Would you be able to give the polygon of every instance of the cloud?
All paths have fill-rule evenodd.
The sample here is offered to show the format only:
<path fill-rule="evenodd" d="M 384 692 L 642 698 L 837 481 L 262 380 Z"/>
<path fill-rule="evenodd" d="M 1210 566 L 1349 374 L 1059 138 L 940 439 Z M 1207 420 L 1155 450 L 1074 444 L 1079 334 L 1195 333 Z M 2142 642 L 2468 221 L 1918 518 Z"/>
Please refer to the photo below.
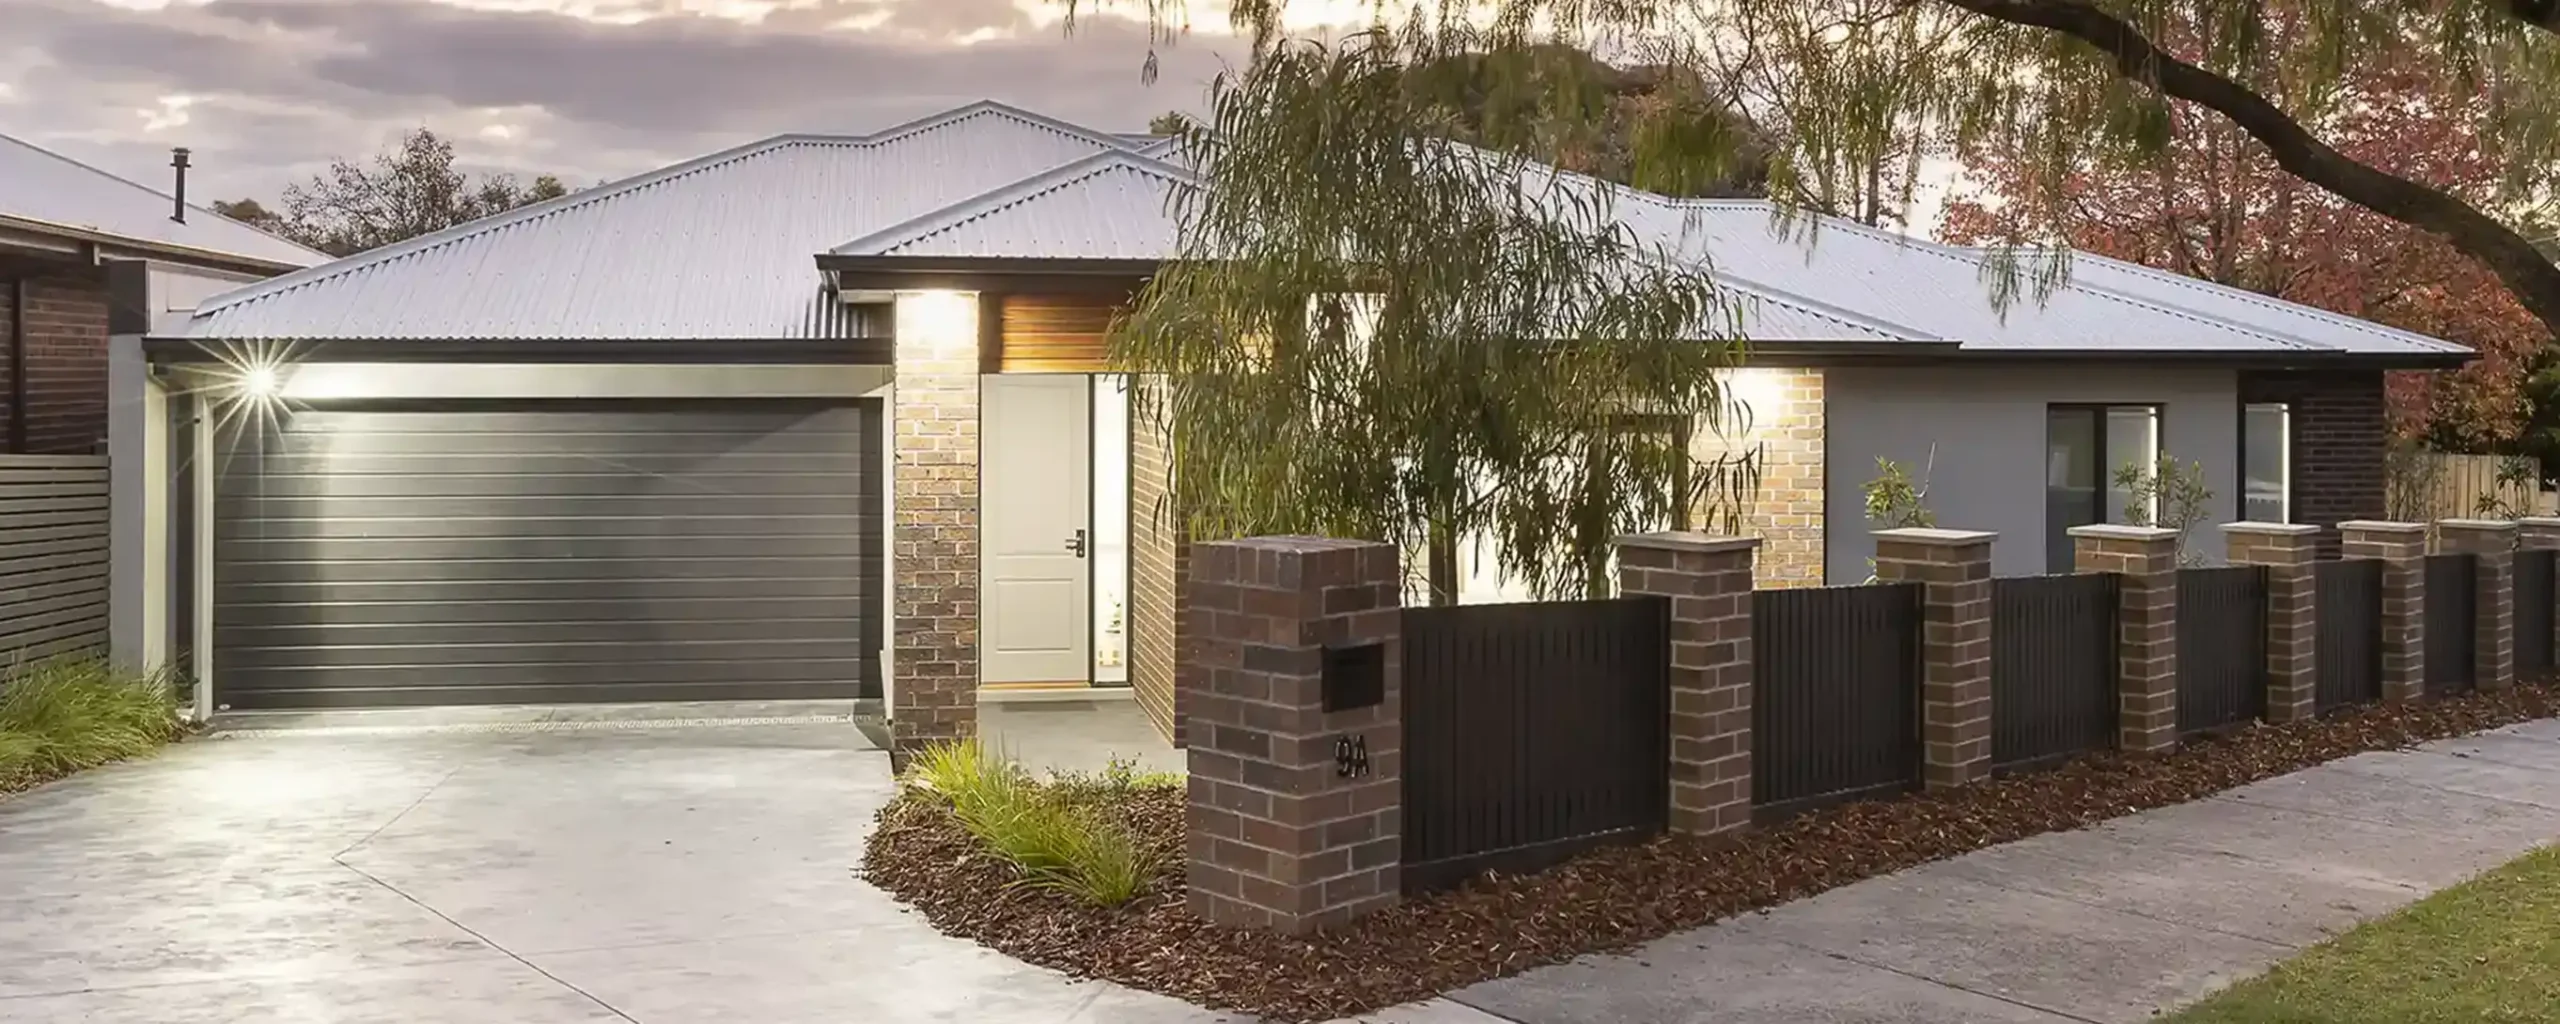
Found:
<path fill-rule="evenodd" d="M 997 98 L 1101 129 L 1137 130 L 1157 111 L 1199 108 L 1202 87 L 1222 66 L 1222 37 L 1199 35 L 1164 51 L 1161 78 L 1150 88 L 1138 79 L 1147 44 L 1143 27 L 1121 18 L 1085 18 L 1072 38 L 1015 0 L 217 0 L 140 9 L 91 0 L 8 0 L 10 29 L 0 41 L 0 130 L 143 181 L 160 181 L 170 145 L 195 149 L 200 195 L 269 197 L 336 158 L 362 157 L 422 123 L 455 139 L 464 160 L 483 168 L 591 180 L 623 176 L 779 132 L 863 132 L 979 98 Z"/>

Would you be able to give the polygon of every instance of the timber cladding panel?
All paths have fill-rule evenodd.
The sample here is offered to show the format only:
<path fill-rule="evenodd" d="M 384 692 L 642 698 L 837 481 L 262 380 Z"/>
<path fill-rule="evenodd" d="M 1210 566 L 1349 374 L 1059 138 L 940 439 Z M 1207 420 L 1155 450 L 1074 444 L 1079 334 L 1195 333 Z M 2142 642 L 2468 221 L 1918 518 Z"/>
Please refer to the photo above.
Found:
<path fill-rule="evenodd" d="M 0 667 L 58 655 L 103 652 L 108 628 L 109 532 L 109 474 L 104 457 L 0 455 Z"/>
<path fill-rule="evenodd" d="M 994 296 L 989 299 L 993 315 L 987 319 L 990 329 L 982 341 L 984 368 L 990 372 L 1097 372 L 1107 368 L 1109 327 L 1127 295 L 1099 293 L 1091 294 Z"/>

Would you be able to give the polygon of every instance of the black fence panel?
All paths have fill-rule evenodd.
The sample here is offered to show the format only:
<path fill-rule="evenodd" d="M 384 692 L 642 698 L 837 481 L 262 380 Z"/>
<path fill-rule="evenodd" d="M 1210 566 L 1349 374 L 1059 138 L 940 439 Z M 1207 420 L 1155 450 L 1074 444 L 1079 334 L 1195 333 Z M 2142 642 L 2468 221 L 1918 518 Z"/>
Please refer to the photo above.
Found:
<path fill-rule="evenodd" d="M 1757 591 L 1753 596 L 1753 795 L 1756 817 L 1767 822 L 1827 803 L 1913 788 L 1920 782 L 1920 587 L 1914 583 Z"/>
<path fill-rule="evenodd" d="M 2257 565 L 2181 570 L 2177 575 L 2177 648 L 2178 726 L 2182 737 L 2257 720 L 2266 713 L 2266 571 Z"/>
<path fill-rule="evenodd" d="M 2382 696 L 2382 562 L 2375 560 L 2323 561 L 2315 564 L 2316 666 L 2316 706 L 2322 715 L 2340 708 L 2379 701 Z"/>
<path fill-rule="evenodd" d="M 2467 553 L 2430 555 L 2424 559 L 2424 622 L 2425 692 L 2431 696 L 2471 692 L 2475 687 L 2476 556 Z"/>
<path fill-rule="evenodd" d="M 2549 674 L 2554 667 L 2553 639 L 2555 614 L 2554 552 L 2549 550 L 2521 550 L 2514 556 L 2514 649 L 2518 674 L 2529 678 Z"/>
<path fill-rule="evenodd" d="M 2118 721 L 2117 605 L 2120 579 L 2112 573 L 1993 579 L 1991 674 L 1993 705 L 1993 758 L 1995 769 L 2032 767 L 2113 745 Z"/>
<path fill-rule="evenodd" d="M 1668 807 L 1668 601 L 1657 596 L 1621 599 L 1415 608 L 1403 612 L 1404 778 L 1402 886 L 1413 893 L 1451 887 L 1483 871 L 1533 872 L 1600 843 L 1639 840 L 1661 832 Z"/>

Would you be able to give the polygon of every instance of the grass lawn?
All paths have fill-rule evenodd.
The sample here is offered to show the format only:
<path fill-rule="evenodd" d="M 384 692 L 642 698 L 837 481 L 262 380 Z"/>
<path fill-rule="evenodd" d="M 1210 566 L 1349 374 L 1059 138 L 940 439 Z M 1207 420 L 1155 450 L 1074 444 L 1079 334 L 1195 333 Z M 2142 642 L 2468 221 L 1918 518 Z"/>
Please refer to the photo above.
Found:
<path fill-rule="evenodd" d="M 2165 1020 L 2173 1024 L 2320 1024 L 2560 1021 L 2560 847 L 2549 847 L 2304 952 L 2260 978 L 2239 985 Z"/>

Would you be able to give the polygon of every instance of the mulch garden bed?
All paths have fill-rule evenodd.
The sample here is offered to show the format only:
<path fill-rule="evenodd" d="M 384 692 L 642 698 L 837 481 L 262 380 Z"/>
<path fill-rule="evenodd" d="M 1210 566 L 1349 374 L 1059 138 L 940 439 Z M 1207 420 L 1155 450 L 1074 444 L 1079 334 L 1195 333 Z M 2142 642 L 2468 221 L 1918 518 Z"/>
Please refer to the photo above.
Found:
<path fill-rule="evenodd" d="M 2365 706 L 2313 722 L 2250 728 L 2154 757 L 2096 753 L 2055 769 L 2003 777 L 1963 789 L 1836 806 L 1718 841 L 1672 837 L 1596 851 L 1536 875 L 1481 877 L 1460 889 L 1421 897 L 1312 940 L 1210 926 L 1184 907 L 1182 794 L 1144 791 L 1115 810 L 1125 823 L 1166 853 L 1170 869 L 1150 892 L 1118 909 L 1101 909 L 1049 891 L 1012 886 L 1012 869 L 986 853 L 939 807 L 921 798 L 899 800 L 884 811 L 867 844 L 862 875 L 924 914 L 936 927 L 1029 962 L 1177 997 L 1203 1006 L 1287 1021 L 1323 1020 L 1363 1013 L 1592 952 L 1620 950 L 1670 933 L 1984 847 L 2186 801 L 2342 757 L 2560 715 L 2560 687 L 2546 681 L 2505 690 L 2408 704 Z"/>

